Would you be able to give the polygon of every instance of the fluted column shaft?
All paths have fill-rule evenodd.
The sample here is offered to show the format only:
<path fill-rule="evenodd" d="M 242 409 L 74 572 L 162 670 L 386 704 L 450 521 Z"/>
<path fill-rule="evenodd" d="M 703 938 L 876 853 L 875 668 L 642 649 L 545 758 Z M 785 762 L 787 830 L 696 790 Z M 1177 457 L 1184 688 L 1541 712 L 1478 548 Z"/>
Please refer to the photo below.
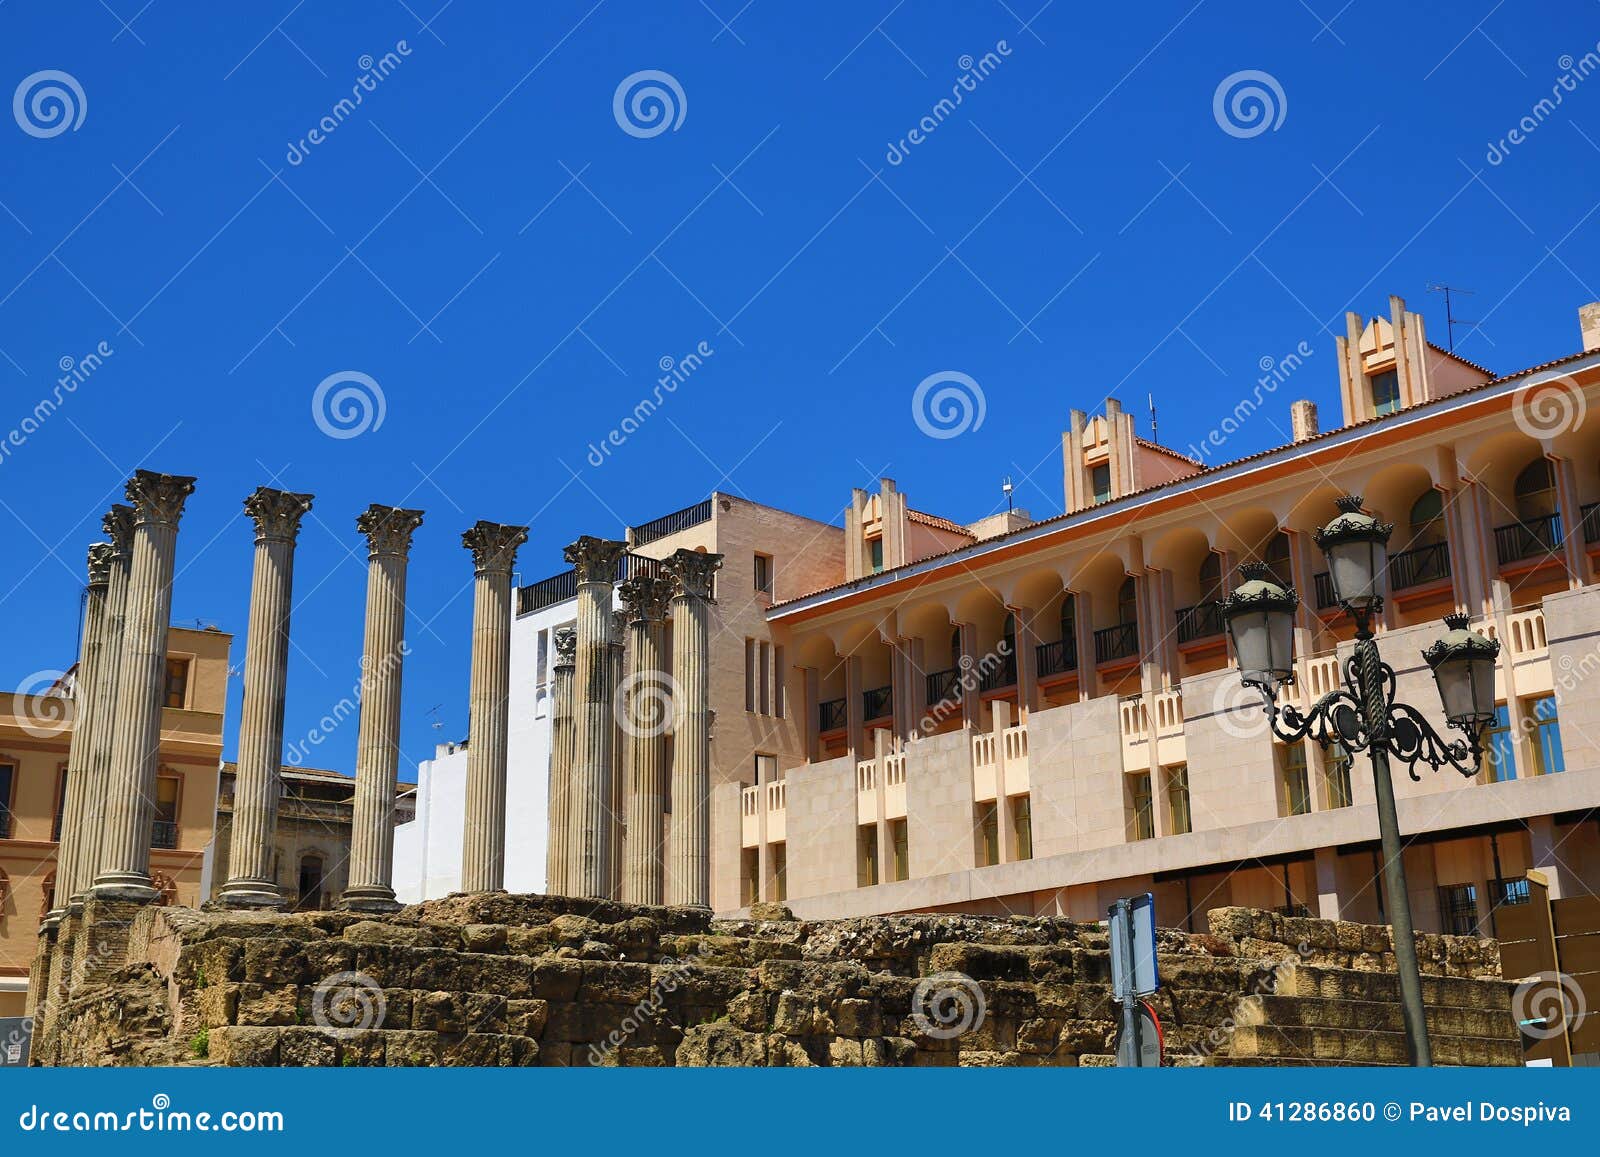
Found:
<path fill-rule="evenodd" d="M 92 890 L 95 897 L 148 903 L 160 894 L 150 883 L 150 858 L 160 744 L 177 529 L 184 502 L 193 490 L 194 478 L 138 471 L 127 485 L 127 495 L 136 512 L 122 652 L 119 664 L 118 703 L 108 782 L 101 862 Z"/>
<path fill-rule="evenodd" d="M 463 544 L 473 550 L 475 561 L 474 606 L 462 889 L 467 892 L 494 891 L 504 887 L 504 868 L 511 599 L 511 572 L 518 546 L 526 540 L 527 528 L 481 522 L 463 535 Z"/>
<path fill-rule="evenodd" d="M 615 795 L 615 733 L 613 665 L 610 651 L 614 583 L 618 561 L 625 543 L 585 536 L 565 549 L 577 572 L 577 614 L 574 683 L 574 750 L 570 780 L 572 794 L 569 842 L 571 869 L 568 892 L 573 896 L 615 899 L 616 887 L 612 842 L 614 835 L 613 802 Z"/>
<path fill-rule="evenodd" d="M 710 791 L 708 625 L 712 576 L 721 563 L 722 556 L 679 550 L 666 563 L 676 585 L 671 605 L 673 638 L 672 672 L 675 698 L 674 759 L 671 793 L 672 812 L 665 886 L 666 903 L 710 907 Z"/>
<path fill-rule="evenodd" d="M 627 654 L 627 619 L 624 612 L 612 613 L 608 655 L 610 665 L 609 684 L 612 690 L 610 715 L 613 731 L 609 777 L 610 795 L 608 810 L 610 831 L 608 841 L 611 852 L 609 875 L 611 899 L 620 898 L 623 885 L 623 857 L 627 826 L 627 794 L 625 786 L 625 767 L 627 735 L 624 729 L 624 699 L 627 694 L 626 676 Z"/>
<path fill-rule="evenodd" d="M 664 668 L 665 635 L 664 620 L 672 585 L 665 580 L 643 577 L 624 582 L 621 593 L 628 612 L 633 669 L 627 681 L 628 699 L 619 705 L 626 739 L 625 785 L 627 798 L 627 822 L 621 899 L 634 904 L 658 905 L 664 902 L 664 809 L 666 785 L 666 737 L 673 725 L 673 704 L 669 680 Z"/>
<path fill-rule="evenodd" d="M 546 892 L 553 895 L 568 895 L 570 871 L 571 773 L 574 746 L 573 701 L 573 685 L 576 636 L 574 631 L 562 627 L 554 636 L 556 656 L 552 671 L 552 695 L 549 772 L 547 872 Z"/>
<path fill-rule="evenodd" d="M 394 911 L 400 907 L 393 888 L 394 811 L 400 752 L 402 662 L 406 651 L 404 632 L 407 560 L 412 534 L 422 521 L 422 511 L 373 505 L 357 519 L 357 526 L 369 540 L 369 566 L 365 618 L 350 867 L 340 907 L 364 911 Z"/>

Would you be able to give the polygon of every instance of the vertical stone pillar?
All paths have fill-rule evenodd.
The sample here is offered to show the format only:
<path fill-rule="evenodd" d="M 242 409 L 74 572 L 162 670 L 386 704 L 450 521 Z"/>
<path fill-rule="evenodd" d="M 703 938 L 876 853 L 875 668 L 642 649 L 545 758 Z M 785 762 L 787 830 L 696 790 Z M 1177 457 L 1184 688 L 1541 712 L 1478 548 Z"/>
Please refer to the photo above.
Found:
<path fill-rule="evenodd" d="M 710 907 L 710 730 L 708 650 L 708 624 L 713 578 L 724 556 L 679 549 L 664 564 L 673 582 L 672 617 L 675 712 L 674 727 L 674 763 L 671 791 L 672 815 L 665 893 L 666 903 Z M 857 692 L 854 709 L 859 719 L 860 704 Z"/>
<path fill-rule="evenodd" d="M 672 729 L 674 708 L 670 679 L 663 668 L 666 616 L 673 586 L 668 580 L 641 575 L 628 580 L 619 588 L 629 622 L 634 671 L 618 694 L 619 717 L 628 738 L 625 783 L 627 799 L 627 825 L 621 899 L 633 904 L 658 905 L 664 901 L 664 819 L 667 732 Z"/>
<path fill-rule="evenodd" d="M 624 727 L 628 686 L 625 680 L 627 657 L 627 614 L 621 611 L 613 611 L 608 649 L 610 684 L 613 690 L 612 705 L 613 734 L 612 763 L 609 779 L 611 790 L 610 831 L 612 898 L 620 897 L 622 887 L 624 846 L 627 830 L 627 794 L 624 782 L 627 734 Z"/>
<path fill-rule="evenodd" d="M 504 866 L 511 602 L 511 574 L 517 550 L 527 539 L 527 528 L 480 521 L 463 535 L 463 545 L 474 553 L 475 576 L 462 891 L 469 892 L 499 891 L 504 885 Z"/>
<path fill-rule="evenodd" d="M 139 470 L 127 483 L 126 494 L 134 509 L 134 527 L 122 655 L 119 663 L 117 711 L 108 781 L 101 861 L 92 890 L 94 899 L 147 903 L 160 895 L 150 882 L 149 866 L 156 793 L 177 530 L 185 502 L 194 489 L 195 478 Z"/>
<path fill-rule="evenodd" d="M 96 696 L 99 703 L 86 770 L 76 788 L 83 808 L 75 871 L 76 889 L 69 902 L 72 909 L 79 911 L 101 865 L 107 790 L 119 699 L 120 667 L 123 651 L 134 522 L 134 508 L 116 503 L 104 517 L 102 523 L 112 548 L 103 613 L 101 661 L 98 666 Z"/>
<path fill-rule="evenodd" d="M 404 636 L 407 562 L 413 534 L 423 521 L 422 511 L 373 504 L 355 520 L 358 530 L 368 539 L 369 559 L 361 682 L 361 697 L 349 876 L 340 907 L 358 911 L 385 912 L 399 909 L 392 884 L 395 798 L 400 750 L 400 714 L 403 658 L 407 652 Z"/>
<path fill-rule="evenodd" d="M 75 679 L 73 726 L 69 741 L 64 807 L 57 850 L 56 879 L 52 908 L 45 918 L 46 924 L 58 924 L 73 897 L 80 899 L 86 883 L 80 876 L 84 822 L 96 729 L 105 725 L 107 712 L 100 694 L 100 671 L 105 655 L 105 621 L 106 599 L 115 550 L 110 543 L 95 543 L 88 548 L 88 575 L 80 653 Z"/>
<path fill-rule="evenodd" d="M 571 867 L 570 835 L 572 810 L 571 776 L 574 744 L 573 674 L 577 639 L 574 629 L 562 627 L 554 632 L 555 659 L 552 670 L 553 687 L 550 736 L 547 868 L 546 892 L 553 895 L 569 895 Z"/>
<path fill-rule="evenodd" d="M 610 648 L 614 583 L 625 542 L 584 536 L 565 548 L 565 557 L 576 569 L 577 613 L 573 719 L 574 749 L 570 775 L 569 894 L 587 898 L 615 898 L 617 889 L 613 866 L 615 750 L 616 725 Z"/>
<path fill-rule="evenodd" d="M 229 877 L 218 892 L 217 903 L 229 908 L 281 908 L 284 900 L 275 880 L 275 837 L 281 773 L 294 551 L 301 519 L 312 506 L 312 495 L 259 487 L 244 501 L 244 509 L 256 525 L 256 535 L 229 860 Z"/>

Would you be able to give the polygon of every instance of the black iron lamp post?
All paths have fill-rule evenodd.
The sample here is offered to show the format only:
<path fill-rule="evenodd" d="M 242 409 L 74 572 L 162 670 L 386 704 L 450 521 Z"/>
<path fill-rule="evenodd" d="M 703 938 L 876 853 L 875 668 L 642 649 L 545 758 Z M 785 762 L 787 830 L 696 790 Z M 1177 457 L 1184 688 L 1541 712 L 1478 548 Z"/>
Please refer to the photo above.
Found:
<path fill-rule="evenodd" d="M 1475 777 L 1482 767 L 1484 735 L 1495 714 L 1494 676 L 1499 644 L 1469 630 L 1466 615 L 1446 615 L 1448 633 L 1422 653 L 1435 677 L 1449 726 L 1464 735 L 1455 741 L 1442 737 L 1413 706 L 1395 701 L 1396 672 L 1380 659 L 1371 624 L 1382 608 L 1381 586 L 1387 565 L 1387 543 L 1393 528 L 1361 512 L 1361 498 L 1349 495 L 1336 501 L 1340 514 L 1314 537 L 1326 557 L 1337 602 L 1355 620 L 1355 651 L 1343 666 L 1343 686 L 1323 696 L 1305 712 L 1277 701 L 1278 688 L 1293 684 L 1293 624 L 1299 596 L 1273 581 L 1265 565 L 1251 562 L 1241 568 L 1246 580 L 1220 608 L 1235 649 L 1243 683 L 1260 691 L 1274 734 L 1287 744 L 1311 737 L 1325 747 L 1335 741 L 1351 753 L 1367 750 L 1372 764 L 1388 897 L 1408 1051 L 1413 1066 L 1432 1065 L 1389 761 L 1391 756 L 1405 764 L 1412 780 L 1421 780 L 1415 766 L 1422 761 L 1437 771 L 1448 764 L 1467 777 Z"/>

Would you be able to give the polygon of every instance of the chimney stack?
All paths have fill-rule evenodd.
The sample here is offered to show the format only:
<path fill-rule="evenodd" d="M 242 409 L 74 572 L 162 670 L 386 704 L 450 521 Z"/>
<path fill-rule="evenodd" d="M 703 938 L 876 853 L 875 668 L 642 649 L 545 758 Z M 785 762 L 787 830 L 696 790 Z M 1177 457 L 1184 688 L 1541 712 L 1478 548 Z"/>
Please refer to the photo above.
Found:
<path fill-rule="evenodd" d="M 1580 307 L 1578 311 L 1585 353 L 1600 350 L 1600 302 L 1593 302 Z"/>
<path fill-rule="evenodd" d="M 1291 403 L 1291 421 L 1293 442 L 1300 443 L 1319 434 L 1318 413 L 1316 403 L 1310 400 L 1300 400 Z"/>

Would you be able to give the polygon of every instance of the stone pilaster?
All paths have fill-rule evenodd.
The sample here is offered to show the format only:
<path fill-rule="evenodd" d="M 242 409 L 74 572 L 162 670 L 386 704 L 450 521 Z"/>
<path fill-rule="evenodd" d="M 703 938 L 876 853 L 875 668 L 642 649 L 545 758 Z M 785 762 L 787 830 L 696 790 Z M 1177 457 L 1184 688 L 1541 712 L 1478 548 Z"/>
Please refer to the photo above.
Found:
<path fill-rule="evenodd" d="M 151 885 L 149 866 L 156 793 L 177 530 L 185 502 L 194 489 L 195 478 L 140 470 L 127 482 L 126 493 L 135 513 L 123 648 L 119 664 L 117 709 L 107 788 L 101 861 L 91 892 L 99 900 L 147 903 L 160 895 Z"/>
<path fill-rule="evenodd" d="M 618 715 L 627 738 L 624 778 L 627 821 L 621 899 L 627 903 L 657 905 L 664 901 L 664 815 L 667 735 L 673 724 L 673 700 L 670 677 L 664 669 L 665 620 L 672 593 L 671 581 L 642 575 L 623 582 L 619 591 L 628 615 L 633 671 L 617 696 Z"/>
<path fill-rule="evenodd" d="M 511 601 L 511 573 L 518 548 L 527 540 L 527 528 L 480 521 L 462 536 L 463 545 L 474 553 L 475 573 L 466 804 L 462 888 L 466 893 L 499 890 L 504 886 L 504 867 Z"/>
<path fill-rule="evenodd" d="M 571 823 L 571 772 L 574 747 L 573 682 L 576 645 L 576 631 L 563 627 L 554 632 L 555 659 L 552 669 L 552 696 L 550 740 L 546 892 L 553 895 L 567 895 L 571 868 L 569 839 Z"/>
<path fill-rule="evenodd" d="M 361 682 L 361 696 L 349 880 L 340 902 L 343 908 L 377 913 L 400 908 L 392 886 L 394 815 L 399 760 L 402 665 L 406 650 L 404 636 L 406 573 L 413 533 L 423 521 L 423 511 L 372 504 L 357 520 L 357 529 L 368 539 L 369 559 Z"/>
<path fill-rule="evenodd" d="M 583 536 L 565 549 L 565 558 L 575 566 L 577 585 L 577 620 L 574 683 L 574 751 L 570 779 L 572 796 L 568 850 L 572 866 L 568 890 L 571 895 L 590 898 L 616 898 L 612 840 L 614 832 L 615 733 L 613 668 L 609 649 L 612 630 L 612 599 L 618 563 L 626 544 L 622 542 Z"/>
<path fill-rule="evenodd" d="M 666 903 L 710 907 L 710 731 L 708 649 L 708 622 L 714 572 L 721 566 L 723 556 L 679 549 L 664 564 L 674 584 L 671 604 L 673 643 L 672 671 L 675 703 L 674 734 L 674 764 L 671 789 L 672 814 L 665 883 Z"/>
<path fill-rule="evenodd" d="M 281 773 L 294 550 L 301 520 L 311 507 L 313 496 L 260 487 L 244 500 L 244 509 L 256 526 L 256 533 L 229 859 L 229 877 L 218 892 L 217 903 L 232 908 L 282 908 L 283 896 L 275 881 L 275 841 Z"/>

